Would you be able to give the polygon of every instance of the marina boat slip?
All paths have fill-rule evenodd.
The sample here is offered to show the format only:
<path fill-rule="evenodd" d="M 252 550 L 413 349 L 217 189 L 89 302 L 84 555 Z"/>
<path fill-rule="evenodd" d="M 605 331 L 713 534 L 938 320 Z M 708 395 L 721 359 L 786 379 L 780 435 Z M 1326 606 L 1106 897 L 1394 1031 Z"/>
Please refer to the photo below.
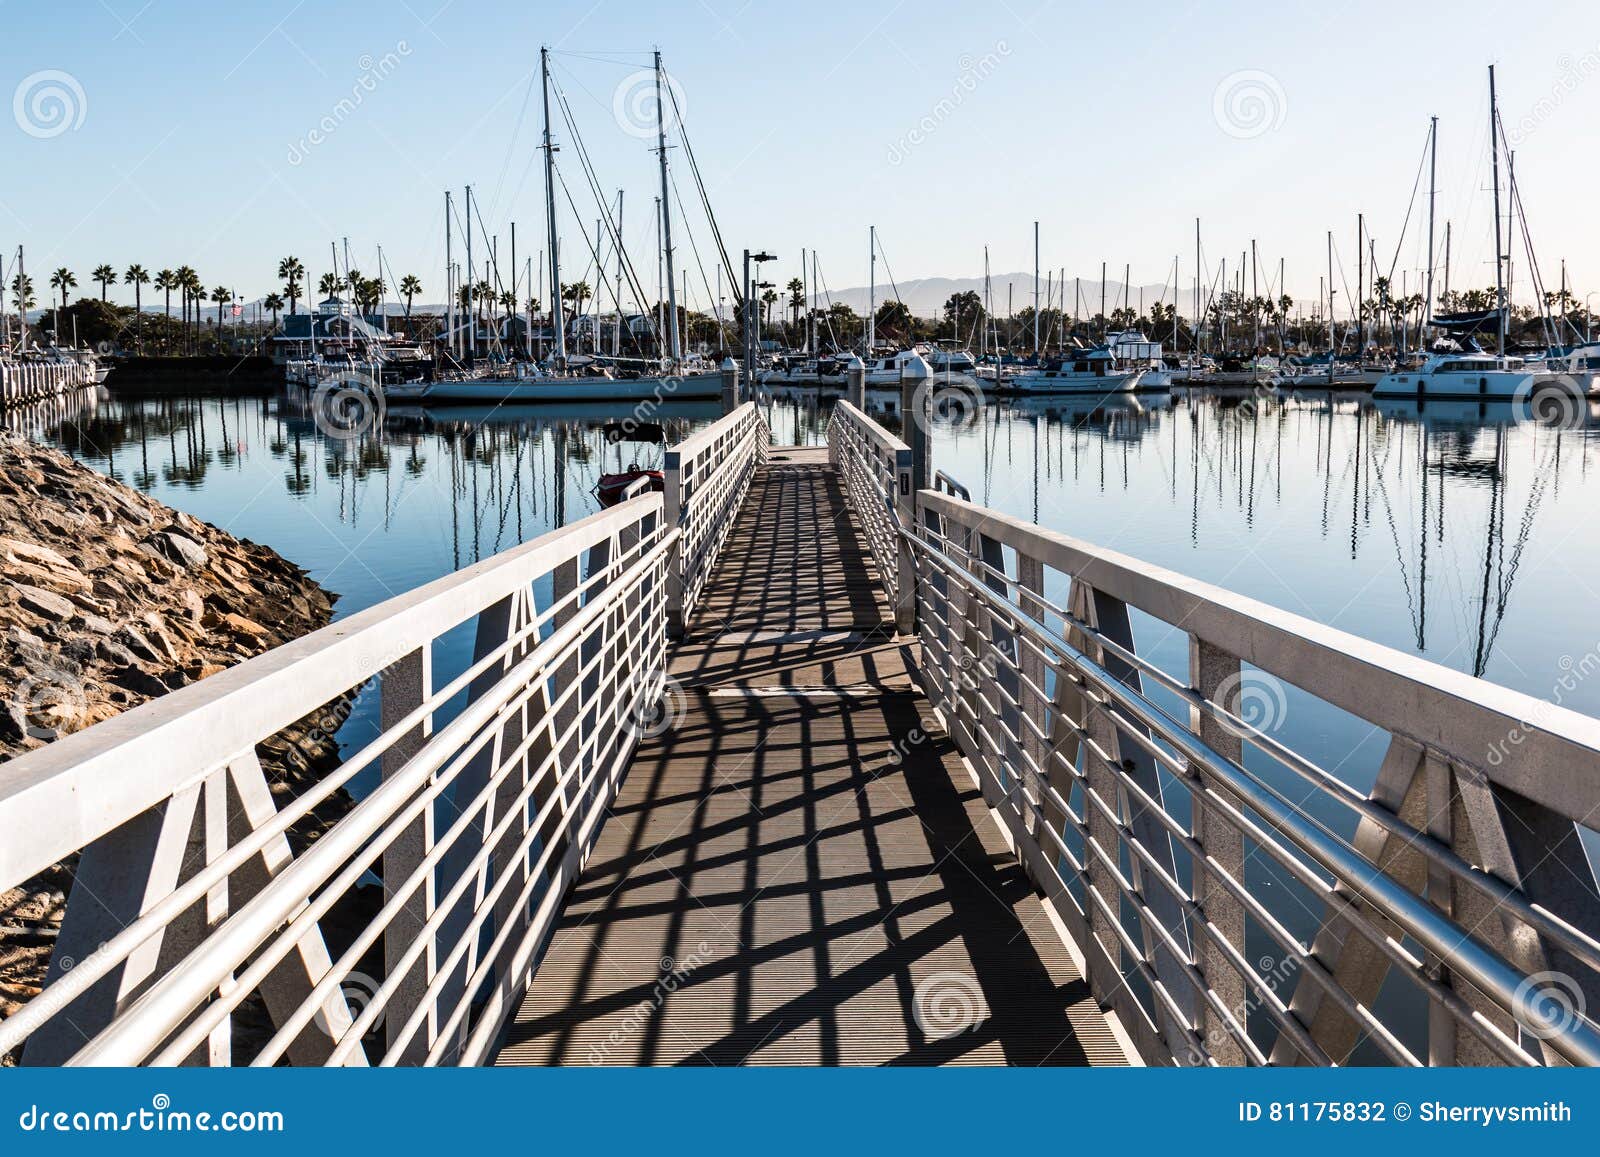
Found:
<path fill-rule="evenodd" d="M 1009 388 L 1022 393 L 1078 393 L 1101 394 L 1134 391 L 1150 370 L 1148 365 L 1124 363 L 1108 349 L 1085 350 L 1070 357 L 1047 360 L 1043 366 L 1019 373 L 1009 382 Z"/>
<path fill-rule="evenodd" d="M 1106 334 L 1105 345 L 1116 358 L 1126 366 L 1143 365 L 1148 369 L 1139 382 L 1139 389 L 1165 388 L 1173 384 L 1174 379 L 1164 360 L 1162 344 L 1151 340 L 1138 330 L 1127 330 Z"/>
<path fill-rule="evenodd" d="M 721 397 L 722 375 L 715 371 L 623 377 L 594 374 L 564 374 L 547 371 L 535 364 L 512 364 L 493 371 L 385 386 L 385 396 L 389 402 L 410 402 L 418 404 L 501 403 L 511 404 L 562 401 L 651 401 L 668 399 L 693 400 L 717 399 Z"/>
<path fill-rule="evenodd" d="M 1373 397 L 1403 397 L 1474 398 L 1509 401 L 1527 397 L 1534 388 L 1536 375 L 1522 358 L 1480 354 L 1438 354 L 1429 357 L 1419 369 L 1393 372 L 1380 378 L 1373 389 Z"/>

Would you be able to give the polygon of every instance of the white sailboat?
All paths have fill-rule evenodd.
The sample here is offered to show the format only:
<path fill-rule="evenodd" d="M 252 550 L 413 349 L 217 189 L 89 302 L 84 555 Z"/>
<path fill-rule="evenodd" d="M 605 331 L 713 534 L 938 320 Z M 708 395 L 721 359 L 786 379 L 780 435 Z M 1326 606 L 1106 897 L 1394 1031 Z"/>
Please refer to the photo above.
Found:
<path fill-rule="evenodd" d="M 568 356 L 566 328 L 561 298 L 560 261 L 555 212 L 554 148 L 551 141 L 549 49 L 540 48 L 544 120 L 543 147 L 545 154 L 546 200 L 552 326 L 555 346 L 550 364 L 510 361 L 439 376 L 431 382 L 415 383 L 389 393 L 390 398 L 426 404 L 434 402 L 493 402 L 515 404 L 552 401 L 615 400 L 656 401 L 720 398 L 722 377 L 718 367 L 699 358 L 685 358 L 680 341 L 671 221 L 661 52 L 654 52 L 657 116 L 657 139 L 661 189 L 661 240 L 667 308 L 665 323 L 668 353 L 655 372 L 619 372 L 594 364 L 580 365 Z M 623 261 L 620 233 L 614 233 L 619 264 Z"/>

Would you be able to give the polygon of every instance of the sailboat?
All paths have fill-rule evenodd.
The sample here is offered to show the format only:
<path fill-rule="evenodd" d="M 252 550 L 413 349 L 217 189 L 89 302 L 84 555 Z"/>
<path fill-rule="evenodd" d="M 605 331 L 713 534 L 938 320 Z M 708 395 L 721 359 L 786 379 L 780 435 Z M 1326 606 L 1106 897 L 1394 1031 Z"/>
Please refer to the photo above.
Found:
<path fill-rule="evenodd" d="M 1374 386 L 1373 397 L 1452 398 L 1511 401 L 1529 397 L 1535 386 L 1535 373 L 1521 357 L 1507 357 L 1505 350 L 1509 308 L 1504 285 L 1504 254 L 1500 194 L 1501 188 L 1499 159 L 1500 127 L 1495 91 L 1495 67 L 1489 66 L 1491 164 L 1494 192 L 1496 302 L 1493 309 L 1476 316 L 1431 318 L 1430 326 L 1463 335 L 1473 348 L 1464 353 L 1437 353 L 1429 356 L 1417 370 L 1402 369 L 1382 376 Z M 1492 356 L 1479 350 L 1471 336 L 1491 322 L 1496 326 L 1497 350 Z"/>
<path fill-rule="evenodd" d="M 509 362 L 452 374 L 386 391 L 391 400 L 430 403 L 492 402 L 510 404 L 599 400 L 670 401 L 721 398 L 722 373 L 711 363 L 684 355 L 680 342 L 671 219 L 661 52 L 654 53 L 662 239 L 668 356 L 644 371 L 630 371 L 569 357 L 561 297 L 560 262 L 556 224 L 554 150 L 551 138 L 549 49 L 540 48 L 543 105 L 546 200 L 552 324 L 555 348 L 550 364 Z M 622 259 L 619 233 L 616 237 L 619 263 Z"/>

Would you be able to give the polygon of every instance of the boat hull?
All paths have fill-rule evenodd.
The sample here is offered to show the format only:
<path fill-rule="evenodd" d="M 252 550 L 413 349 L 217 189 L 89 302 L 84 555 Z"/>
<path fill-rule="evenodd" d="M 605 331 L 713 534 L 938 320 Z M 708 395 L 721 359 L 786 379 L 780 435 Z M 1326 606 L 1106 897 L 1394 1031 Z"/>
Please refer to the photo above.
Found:
<path fill-rule="evenodd" d="M 1490 371 L 1433 373 L 1406 372 L 1386 374 L 1373 386 L 1373 397 L 1378 398 L 1438 398 L 1510 401 L 1525 397 L 1533 391 L 1536 375 L 1527 371 L 1489 370 Z"/>
<path fill-rule="evenodd" d="M 1148 371 L 1138 371 L 1129 373 L 1100 375 L 1068 373 L 1026 373 L 1015 376 L 1006 385 L 1010 391 L 1027 394 L 1092 394 L 1101 395 L 1135 391 Z"/>
<path fill-rule="evenodd" d="M 385 390 L 389 400 L 421 404 L 498 403 L 515 404 L 551 402 L 598 401 L 657 401 L 720 399 L 722 379 L 720 373 L 629 379 L 598 378 L 512 378 L 450 379 L 419 384 L 415 387 Z"/>

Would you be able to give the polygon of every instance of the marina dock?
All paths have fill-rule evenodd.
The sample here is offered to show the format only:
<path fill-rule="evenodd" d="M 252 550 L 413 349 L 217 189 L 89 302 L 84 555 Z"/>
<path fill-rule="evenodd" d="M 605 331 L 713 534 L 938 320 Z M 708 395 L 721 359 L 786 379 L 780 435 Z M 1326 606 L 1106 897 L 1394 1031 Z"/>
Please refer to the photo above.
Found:
<path fill-rule="evenodd" d="M 904 385 L 905 441 L 846 400 L 833 408 L 825 449 L 776 446 L 759 407 L 747 402 L 668 449 L 661 493 L 649 490 L 12 761 L 0 775 L 0 886 L 79 856 L 53 969 L 42 994 L 0 1024 L 0 1053 L 18 1049 L 23 1063 L 396 1064 L 1599 1064 L 1600 909 L 1577 824 L 1600 803 L 1600 723 L 981 505 L 931 462 L 925 392 Z M 254 747 L 327 701 L 363 686 L 379 696 L 378 729 L 311 790 L 285 797 L 266 784 Z M 1262 685 L 1317 700 L 1366 723 L 1384 744 L 1373 788 L 1361 792 L 1266 728 L 1249 704 Z M 300 834 L 318 806 L 365 782 L 314 840 Z M 447 662 L 438 642 L 471 635 L 471 659 Z M 1514 734 L 1515 759 L 1484 757 Z"/>

